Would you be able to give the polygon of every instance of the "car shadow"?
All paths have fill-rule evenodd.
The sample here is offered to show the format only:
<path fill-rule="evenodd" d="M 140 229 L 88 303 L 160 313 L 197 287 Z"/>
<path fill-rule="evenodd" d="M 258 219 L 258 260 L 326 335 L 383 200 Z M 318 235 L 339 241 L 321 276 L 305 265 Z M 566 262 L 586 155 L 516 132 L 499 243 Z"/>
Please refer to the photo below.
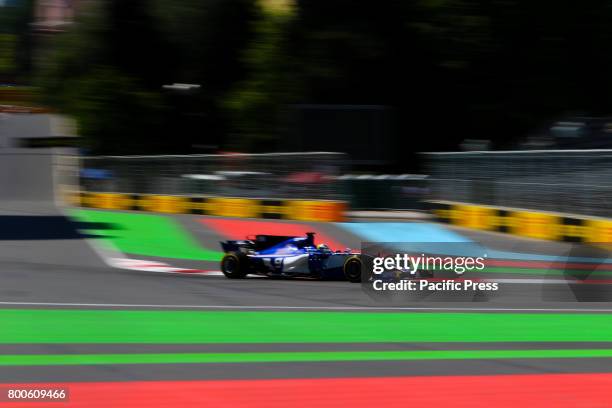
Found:
<path fill-rule="evenodd" d="M 73 221 L 66 217 L 62 216 L 36 216 L 24 215 L 12 216 L 2 215 L 0 218 L 0 240 L 35 240 L 76 239 L 108 237 L 107 235 L 101 236 L 94 233 L 84 231 L 101 231 L 118 230 L 117 226 L 107 223 L 98 223 Z"/>

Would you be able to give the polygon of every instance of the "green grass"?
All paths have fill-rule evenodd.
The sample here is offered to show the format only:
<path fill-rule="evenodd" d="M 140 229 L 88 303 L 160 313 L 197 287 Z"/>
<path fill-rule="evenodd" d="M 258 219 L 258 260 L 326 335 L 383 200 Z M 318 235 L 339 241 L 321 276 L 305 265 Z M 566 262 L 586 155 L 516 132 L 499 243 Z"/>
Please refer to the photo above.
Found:
<path fill-rule="evenodd" d="M 141 311 L 0 309 L 0 343 L 222 343 L 385 342 L 579 342 L 612 341 L 612 314 L 565 314 L 469 313 L 417 313 L 323 312 L 205 311 Z"/>
<path fill-rule="evenodd" d="M 107 241 L 123 252 L 132 254 L 168 258 L 211 261 L 217 261 L 221 259 L 223 252 L 202 248 L 196 240 L 170 217 L 151 214 L 129 213 L 106 211 L 82 210 L 71 210 L 70 215 L 79 221 L 85 223 L 94 223 L 107 224 L 110 228 L 87 229 L 86 232 L 99 236 L 102 242 Z"/>
<path fill-rule="evenodd" d="M 52 355 L 0 355 L 0 366 L 24 366 L 132 364 L 231 363 L 305 362 L 360 361 L 400 361 L 423 360 L 512 359 L 551 358 L 599 358 L 612 357 L 612 349 L 545 349 L 543 350 L 448 350 L 426 351 L 362 351 L 340 352 L 270 352 L 230 353 L 159 353 L 137 354 L 74 354 Z"/>

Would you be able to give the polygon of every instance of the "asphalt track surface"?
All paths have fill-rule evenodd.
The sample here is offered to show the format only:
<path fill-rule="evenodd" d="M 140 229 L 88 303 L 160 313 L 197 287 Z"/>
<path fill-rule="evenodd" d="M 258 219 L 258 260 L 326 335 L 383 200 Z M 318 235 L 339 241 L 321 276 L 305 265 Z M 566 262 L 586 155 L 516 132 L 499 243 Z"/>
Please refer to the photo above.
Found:
<path fill-rule="evenodd" d="M 0 292 L 3 302 L 23 302 L 69 304 L 131 305 L 188 306 L 280 308 L 359 308 L 363 307 L 384 308 L 398 307 L 449 310 L 513 310 L 526 311 L 553 310 L 610 310 L 607 302 L 576 302 L 576 288 L 561 284 L 551 285 L 503 284 L 499 294 L 489 295 L 478 293 L 470 297 L 442 298 L 429 297 L 424 299 L 398 298 L 384 299 L 368 296 L 359 284 L 352 284 L 342 281 L 319 281 L 304 279 L 280 280 L 254 277 L 243 280 L 228 280 L 221 276 L 203 276 L 195 274 L 168 274 L 110 268 L 92 248 L 97 245 L 95 236 L 83 235 L 78 228 L 87 224 L 73 223 L 60 214 L 39 216 L 21 213 L 17 215 L 0 215 L 3 225 L 10 225 L 3 233 L 5 237 L 0 254 L 4 284 Z M 140 260 L 165 261 L 182 267 L 219 270 L 218 262 L 159 258 L 150 256 L 136 256 Z M 188 216 L 179 216 L 178 220 L 206 245 L 218 244 L 222 237 L 213 238 L 211 232 L 201 227 Z M 586 297 L 597 290 L 609 294 L 607 286 L 584 285 Z M 340 238 L 345 238 L 346 233 L 336 233 Z"/>
<path fill-rule="evenodd" d="M 34 333 L 25 340 L 0 334 L 0 383 L 61 383 L 71 385 L 76 406 L 95 406 L 95 401 L 106 401 L 106 406 L 135 406 L 158 394 L 157 402 L 149 399 L 149 406 L 172 406 L 160 390 L 180 390 L 188 379 L 199 390 L 209 389 L 209 402 L 224 401 L 226 405 L 257 406 L 254 400 L 240 400 L 240 396 L 257 390 L 257 402 L 269 406 L 299 406 L 298 401 L 366 406 L 376 400 L 364 389 L 374 386 L 397 392 L 398 401 L 376 397 L 390 407 L 405 398 L 425 402 L 428 396 L 421 391 L 425 383 L 451 383 L 447 397 L 428 395 L 434 404 L 477 406 L 479 400 L 502 406 L 516 397 L 542 399 L 540 406 L 589 406 L 587 398 L 599 406 L 612 406 L 610 395 L 612 357 L 542 357 L 547 350 L 612 350 L 612 337 L 586 335 L 588 328 L 572 337 L 572 326 L 561 342 L 552 338 L 523 340 L 509 335 L 493 341 L 466 341 L 460 336 L 454 341 L 439 341 L 435 325 L 423 329 L 429 335 L 412 342 L 409 335 L 399 341 L 360 341 L 358 336 L 340 341 L 293 341 L 235 342 L 230 338 L 219 342 L 157 341 L 106 341 L 104 337 L 92 337 L 91 341 L 65 341 L 45 340 L 44 331 L 53 332 L 54 327 L 31 327 L 41 314 L 50 311 L 83 313 L 73 325 L 84 330 L 92 313 L 113 311 L 120 321 L 129 311 L 178 315 L 174 324 L 179 325 L 186 313 L 211 314 L 223 311 L 257 313 L 268 311 L 300 317 L 312 313 L 342 313 L 348 319 L 352 314 L 377 313 L 382 320 L 399 313 L 409 317 L 424 314 L 439 322 L 439 332 L 452 334 L 462 324 L 460 311 L 500 317 L 530 314 L 541 316 L 606 315 L 612 310 L 609 302 L 576 302 L 576 292 L 566 285 L 508 285 L 500 297 L 432 301 L 410 300 L 382 302 L 367 295 L 360 285 L 339 281 L 283 280 L 260 278 L 228 280 L 223 277 L 189 274 L 171 274 L 120 269 L 109 266 L 105 256 L 127 256 L 146 261 L 163 261 L 186 268 L 218 270 L 218 262 L 113 253 L 101 243 L 103 239 L 94 232 L 107 227 L 67 218 L 65 209 L 55 205 L 52 156 L 66 152 L 55 149 L 18 149 L 16 136 L 47 136 L 45 116 L 11 115 L 0 120 L 0 312 L 5 326 Z M 142 363 L 8 365 L 1 360 L 5 356 L 121 355 L 172 353 L 220 354 L 287 352 L 288 361 L 180 363 Z M 352 360 L 293 361 L 297 353 L 471 351 L 499 350 L 512 351 L 539 350 L 539 355 L 525 357 L 483 358 L 370 360 L 359 355 Z M 583 251 L 570 245 L 510 238 L 506 236 L 457 230 L 458 233 L 497 249 L 559 255 Z M 206 223 L 207 217 L 175 216 L 171 219 L 205 248 L 216 248 L 223 235 Z M 362 238 L 331 224 L 313 225 L 317 230 L 333 240 L 357 248 Z M 202 398 L 185 389 L 186 406 Z M 31 318 L 8 318 L 13 311 L 31 312 Z M 340 387 L 351 387 L 354 392 L 334 393 Z M 122 396 L 119 400 L 99 395 L 104 392 Z M 551 323 L 551 330 L 563 325 L 564 319 Z M 281 326 L 275 326 L 280 340 L 285 339 Z M 305 390 L 320 389 L 318 399 Z M 330 330 L 331 326 L 313 326 L 313 330 Z M 262 380 L 281 380 L 290 382 L 269 384 Z M 408 384 L 418 389 L 407 395 Z M 350 399 L 360 395 L 364 398 L 359 403 Z M 40 330 L 42 341 L 36 338 L 36 330 Z M 357 380 L 364 376 L 365 386 Z M 241 327 L 236 332 L 240 341 Z"/>

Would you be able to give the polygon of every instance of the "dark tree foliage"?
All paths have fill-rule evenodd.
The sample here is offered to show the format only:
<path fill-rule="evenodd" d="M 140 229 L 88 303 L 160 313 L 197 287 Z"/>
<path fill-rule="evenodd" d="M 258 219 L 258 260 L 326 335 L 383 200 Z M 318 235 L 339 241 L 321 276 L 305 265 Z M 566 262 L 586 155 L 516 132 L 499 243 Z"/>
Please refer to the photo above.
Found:
<path fill-rule="evenodd" d="M 100 0 L 97 11 L 84 14 L 72 31 L 61 36 L 53 58 L 43 68 L 42 83 L 53 104 L 76 114 L 83 132 L 97 152 L 187 152 L 195 144 L 218 144 L 223 148 L 261 151 L 278 149 L 280 139 L 288 133 L 288 106 L 295 104 L 387 105 L 395 111 L 394 161 L 401 164 L 412 151 L 456 149 L 463 139 L 491 139 L 495 148 L 507 148 L 551 120 L 578 113 L 609 116 L 611 109 L 612 1 L 555 2 L 551 0 L 381 0 L 374 2 L 347 0 L 295 0 L 291 9 L 273 10 L 260 7 L 257 0 Z M 200 91 L 187 94 L 163 92 L 161 85 L 176 82 L 200 84 Z"/>
<path fill-rule="evenodd" d="M 298 0 L 294 17 L 274 27 L 280 32 L 271 33 L 269 27 L 263 25 L 247 52 L 251 76 L 231 96 L 230 110 L 236 113 L 237 131 L 242 142 L 262 139 L 262 135 L 279 131 L 277 119 L 288 103 L 325 104 L 379 104 L 395 107 L 397 122 L 394 144 L 402 155 L 394 158 L 398 163 L 406 152 L 454 149 L 466 138 L 492 140 L 495 148 L 510 148 L 524 136 L 554 119 L 577 113 L 610 115 L 612 104 L 610 96 L 612 47 L 612 2 L 601 0 L 566 2 L 519 0 L 426 0 L 416 1 L 382 0 L 375 2 Z M 262 68 L 271 58 L 277 63 L 267 71 Z M 290 73 L 276 68 L 276 66 L 291 67 Z M 268 109 L 262 113 L 262 99 Z M 290 95 L 279 89 L 292 90 Z"/>
<path fill-rule="evenodd" d="M 225 124 L 219 109 L 220 96 L 242 75 L 240 52 L 246 44 L 250 23 L 255 12 L 254 0 L 181 0 L 100 0 L 79 11 L 79 17 L 74 27 L 54 39 L 51 53 L 40 66 L 38 80 L 47 102 L 61 110 L 75 115 L 88 150 L 98 154 L 191 153 L 194 145 L 212 145 L 220 143 Z M 163 86 L 175 83 L 200 84 L 200 91 L 181 92 L 164 90 Z"/>
<path fill-rule="evenodd" d="M 14 1 L 5 1 L 4 7 L 0 7 L 0 83 L 5 82 L 15 83 L 16 82 L 26 82 L 31 71 L 32 49 L 32 41 L 29 24 L 33 20 L 34 10 L 34 0 L 26 0 Z"/>

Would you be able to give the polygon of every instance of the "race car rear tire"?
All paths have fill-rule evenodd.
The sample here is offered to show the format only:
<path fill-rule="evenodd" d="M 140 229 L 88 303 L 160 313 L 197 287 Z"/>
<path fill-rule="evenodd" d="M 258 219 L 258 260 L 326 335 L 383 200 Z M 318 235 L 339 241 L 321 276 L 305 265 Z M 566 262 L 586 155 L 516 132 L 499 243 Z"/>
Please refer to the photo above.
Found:
<path fill-rule="evenodd" d="M 349 281 L 353 283 L 360 283 L 362 280 L 362 272 L 361 272 L 363 264 L 359 256 L 353 255 L 346 259 L 343 266 L 343 270 L 345 278 Z"/>
<path fill-rule="evenodd" d="M 247 256 L 243 253 L 239 252 L 229 252 L 221 259 L 221 271 L 227 278 L 232 279 L 241 279 L 246 277 L 248 268 L 248 260 Z"/>

